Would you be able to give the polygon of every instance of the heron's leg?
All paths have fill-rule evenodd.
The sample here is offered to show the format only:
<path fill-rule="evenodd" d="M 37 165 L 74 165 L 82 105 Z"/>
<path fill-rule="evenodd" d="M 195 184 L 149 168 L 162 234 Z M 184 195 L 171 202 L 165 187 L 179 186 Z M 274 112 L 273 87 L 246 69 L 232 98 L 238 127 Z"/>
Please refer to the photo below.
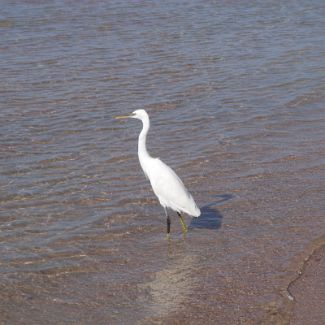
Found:
<path fill-rule="evenodd" d="M 171 221 L 166 208 L 164 207 L 165 214 L 167 219 L 167 235 L 171 234 L 170 233 L 170 229 Z"/>
<path fill-rule="evenodd" d="M 170 227 L 171 223 L 170 218 L 171 217 L 167 216 L 167 233 L 169 236 L 170 232 Z"/>
<path fill-rule="evenodd" d="M 182 230 L 184 234 L 187 233 L 188 230 L 186 225 L 182 216 L 178 211 L 177 213 L 179 217 L 180 222 L 182 226 Z"/>

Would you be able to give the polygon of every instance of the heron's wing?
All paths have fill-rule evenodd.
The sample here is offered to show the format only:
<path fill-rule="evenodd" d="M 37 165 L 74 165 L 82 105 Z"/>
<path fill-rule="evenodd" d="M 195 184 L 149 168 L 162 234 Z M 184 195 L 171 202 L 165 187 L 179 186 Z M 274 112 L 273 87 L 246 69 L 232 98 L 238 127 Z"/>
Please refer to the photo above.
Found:
<path fill-rule="evenodd" d="M 168 207 L 174 210 L 179 211 L 183 211 L 191 215 L 197 214 L 197 208 L 195 203 L 192 197 L 186 188 L 181 180 L 177 175 L 170 167 L 160 160 L 161 159 L 156 158 L 152 163 L 149 174 L 148 175 L 154 192 L 157 196 L 160 202 L 163 206 Z"/>

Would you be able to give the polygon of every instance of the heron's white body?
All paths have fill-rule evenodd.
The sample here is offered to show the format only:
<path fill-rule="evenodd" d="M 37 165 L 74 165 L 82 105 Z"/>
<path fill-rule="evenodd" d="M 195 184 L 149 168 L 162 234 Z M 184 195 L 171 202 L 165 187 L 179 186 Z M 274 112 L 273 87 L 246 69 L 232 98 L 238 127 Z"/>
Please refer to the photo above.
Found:
<path fill-rule="evenodd" d="M 138 153 L 140 164 L 146 176 L 149 180 L 155 194 L 158 198 L 160 203 L 165 209 L 168 208 L 178 212 L 184 212 L 193 217 L 198 217 L 201 213 L 190 193 L 189 193 L 181 180 L 172 169 L 158 158 L 154 158 L 149 155 L 146 148 L 146 139 L 150 126 L 149 117 L 145 110 L 140 109 L 134 112 L 132 117 L 142 120 L 143 128 L 139 136 L 138 143 Z"/>

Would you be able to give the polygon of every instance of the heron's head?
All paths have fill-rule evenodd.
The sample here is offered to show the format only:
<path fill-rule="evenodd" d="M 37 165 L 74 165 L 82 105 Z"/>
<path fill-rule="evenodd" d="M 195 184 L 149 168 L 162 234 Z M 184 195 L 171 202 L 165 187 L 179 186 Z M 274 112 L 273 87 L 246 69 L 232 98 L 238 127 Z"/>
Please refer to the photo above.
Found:
<path fill-rule="evenodd" d="M 148 119 L 148 115 L 146 111 L 143 109 L 139 109 L 134 111 L 129 115 L 125 116 L 117 116 L 114 118 L 118 119 L 133 118 L 138 119 L 142 121 Z"/>

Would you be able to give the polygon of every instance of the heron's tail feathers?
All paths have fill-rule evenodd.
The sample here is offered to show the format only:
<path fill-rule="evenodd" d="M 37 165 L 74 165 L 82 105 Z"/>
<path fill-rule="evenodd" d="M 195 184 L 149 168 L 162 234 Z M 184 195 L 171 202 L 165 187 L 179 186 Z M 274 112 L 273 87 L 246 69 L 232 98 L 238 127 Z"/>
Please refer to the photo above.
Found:
<path fill-rule="evenodd" d="M 201 215 L 201 211 L 200 210 L 195 203 L 193 199 L 193 204 L 189 210 L 189 207 L 182 209 L 183 211 L 184 212 L 193 217 L 199 217 Z"/>
<path fill-rule="evenodd" d="M 202 214 L 201 213 L 200 209 L 196 206 L 193 214 L 190 214 L 194 217 L 198 217 Z"/>

